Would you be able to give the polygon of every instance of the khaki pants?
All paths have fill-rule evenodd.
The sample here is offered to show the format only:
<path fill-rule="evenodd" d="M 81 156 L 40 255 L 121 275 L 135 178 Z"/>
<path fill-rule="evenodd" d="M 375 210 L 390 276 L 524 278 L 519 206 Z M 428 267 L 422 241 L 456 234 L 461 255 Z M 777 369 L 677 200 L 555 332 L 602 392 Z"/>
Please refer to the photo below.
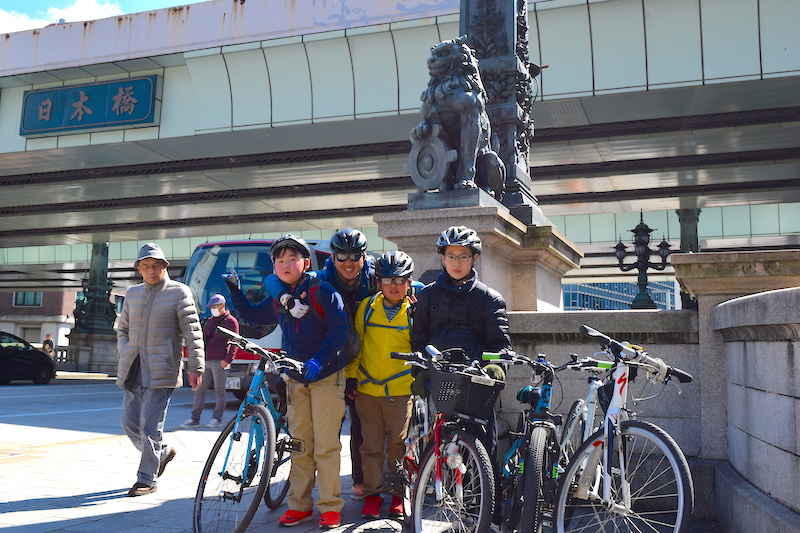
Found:
<path fill-rule="evenodd" d="M 315 505 L 321 514 L 330 511 L 341 512 L 345 501 L 341 498 L 340 469 L 341 443 L 338 439 L 345 410 L 344 395 L 344 373 L 340 372 L 306 386 L 292 380 L 287 380 L 288 408 L 287 412 L 290 431 L 293 437 L 304 441 L 304 451 L 300 453 L 292 453 L 292 460 L 289 478 L 290 486 L 288 501 L 289 509 L 299 511 L 311 511 L 313 506 L 312 493 L 316 480 L 319 497 Z"/>
<path fill-rule="evenodd" d="M 360 448 L 364 475 L 364 496 L 379 494 L 383 491 L 383 480 L 384 464 L 393 472 L 398 461 L 402 461 L 405 451 L 405 439 L 411 415 L 411 395 L 393 396 L 391 401 L 384 396 L 376 397 L 359 392 L 355 401 L 361 424 L 363 443 Z M 392 496 L 403 496 L 398 492 Z M 386 445 L 384 454 L 384 442 Z"/>

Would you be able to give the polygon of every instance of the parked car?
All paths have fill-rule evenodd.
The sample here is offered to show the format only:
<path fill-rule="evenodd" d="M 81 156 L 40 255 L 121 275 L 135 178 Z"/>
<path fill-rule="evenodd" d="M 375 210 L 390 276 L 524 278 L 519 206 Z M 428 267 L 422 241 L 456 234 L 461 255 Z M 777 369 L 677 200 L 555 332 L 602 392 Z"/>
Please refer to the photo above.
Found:
<path fill-rule="evenodd" d="M 28 342 L 10 333 L 0 332 L 0 384 L 6 384 L 13 380 L 31 380 L 37 384 L 45 384 L 55 377 L 56 373 L 55 364 L 50 356 L 35 348 Z"/>

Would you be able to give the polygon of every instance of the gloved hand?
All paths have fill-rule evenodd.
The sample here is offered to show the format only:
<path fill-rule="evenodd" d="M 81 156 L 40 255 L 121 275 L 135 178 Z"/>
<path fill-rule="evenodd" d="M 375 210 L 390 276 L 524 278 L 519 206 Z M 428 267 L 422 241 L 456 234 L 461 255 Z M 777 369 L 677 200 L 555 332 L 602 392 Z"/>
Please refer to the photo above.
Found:
<path fill-rule="evenodd" d="M 230 266 L 229 273 L 223 274 L 222 278 L 223 277 L 228 288 L 230 292 L 240 291 L 241 287 L 239 277 L 233 267 Z"/>
<path fill-rule="evenodd" d="M 354 399 L 356 394 L 357 386 L 357 382 L 356 378 L 347 378 L 346 381 L 345 391 L 345 395 L 347 398 Z"/>
<path fill-rule="evenodd" d="M 299 319 L 306 315 L 309 309 L 309 305 L 303 304 L 300 299 L 305 297 L 305 290 L 298 298 L 293 297 L 291 293 L 287 292 L 282 293 L 279 298 L 280 302 L 285 308 L 294 318 Z"/>
<path fill-rule="evenodd" d="M 315 381 L 319 375 L 322 368 L 322 364 L 316 358 L 312 358 L 306 362 L 303 366 L 303 376 L 310 381 Z"/>
<path fill-rule="evenodd" d="M 488 376 L 498 381 L 505 381 L 506 375 L 504 369 L 500 366 L 496 364 L 489 364 L 484 367 L 484 370 Z"/>
<path fill-rule="evenodd" d="M 427 398 L 428 394 L 429 381 L 430 377 L 427 369 L 419 372 L 415 378 L 411 385 L 411 392 L 416 395 L 422 398 Z"/>

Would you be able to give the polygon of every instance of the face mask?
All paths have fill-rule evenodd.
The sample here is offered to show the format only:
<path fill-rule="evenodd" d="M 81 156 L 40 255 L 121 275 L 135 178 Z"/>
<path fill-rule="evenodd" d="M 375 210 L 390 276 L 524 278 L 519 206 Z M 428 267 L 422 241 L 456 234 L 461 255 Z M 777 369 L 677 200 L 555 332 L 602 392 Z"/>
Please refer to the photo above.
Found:
<path fill-rule="evenodd" d="M 219 308 L 212 308 L 211 311 L 212 316 L 215 317 L 219 317 L 221 314 L 221 312 Z"/>

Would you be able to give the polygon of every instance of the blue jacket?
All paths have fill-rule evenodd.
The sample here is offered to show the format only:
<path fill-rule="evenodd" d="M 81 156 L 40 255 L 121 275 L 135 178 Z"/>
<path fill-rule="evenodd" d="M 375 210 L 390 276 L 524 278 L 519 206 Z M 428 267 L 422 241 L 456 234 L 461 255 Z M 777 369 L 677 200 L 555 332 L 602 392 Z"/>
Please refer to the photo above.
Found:
<path fill-rule="evenodd" d="M 344 368 L 346 362 L 340 353 L 345 344 L 348 333 L 348 320 L 341 297 L 330 284 L 323 282 L 318 284 L 314 301 L 321 307 L 322 313 L 310 312 L 300 319 L 295 319 L 274 299 L 268 297 L 256 304 L 250 303 L 241 291 L 231 291 L 231 301 L 242 322 L 250 326 L 280 324 L 282 332 L 282 348 L 290 358 L 305 362 L 312 358 L 319 360 L 323 365 L 318 380 L 326 377 Z M 306 292 L 303 303 L 313 306 L 310 291 L 310 278 L 307 274 L 299 285 L 291 292 L 296 295 Z M 275 276 L 281 284 L 283 291 L 287 290 L 286 286 Z"/>
<path fill-rule="evenodd" d="M 340 294 L 350 317 L 354 317 L 357 307 L 361 300 L 378 292 L 377 280 L 375 272 L 375 259 L 368 255 L 365 259 L 360 275 L 360 283 L 353 288 L 341 285 L 335 267 L 333 257 L 328 257 L 322 270 L 307 272 L 312 277 L 318 277 L 332 285 Z M 274 274 L 270 274 L 264 281 L 264 287 L 267 293 L 274 299 L 279 299 L 280 295 L 287 291 L 286 285 Z"/>

